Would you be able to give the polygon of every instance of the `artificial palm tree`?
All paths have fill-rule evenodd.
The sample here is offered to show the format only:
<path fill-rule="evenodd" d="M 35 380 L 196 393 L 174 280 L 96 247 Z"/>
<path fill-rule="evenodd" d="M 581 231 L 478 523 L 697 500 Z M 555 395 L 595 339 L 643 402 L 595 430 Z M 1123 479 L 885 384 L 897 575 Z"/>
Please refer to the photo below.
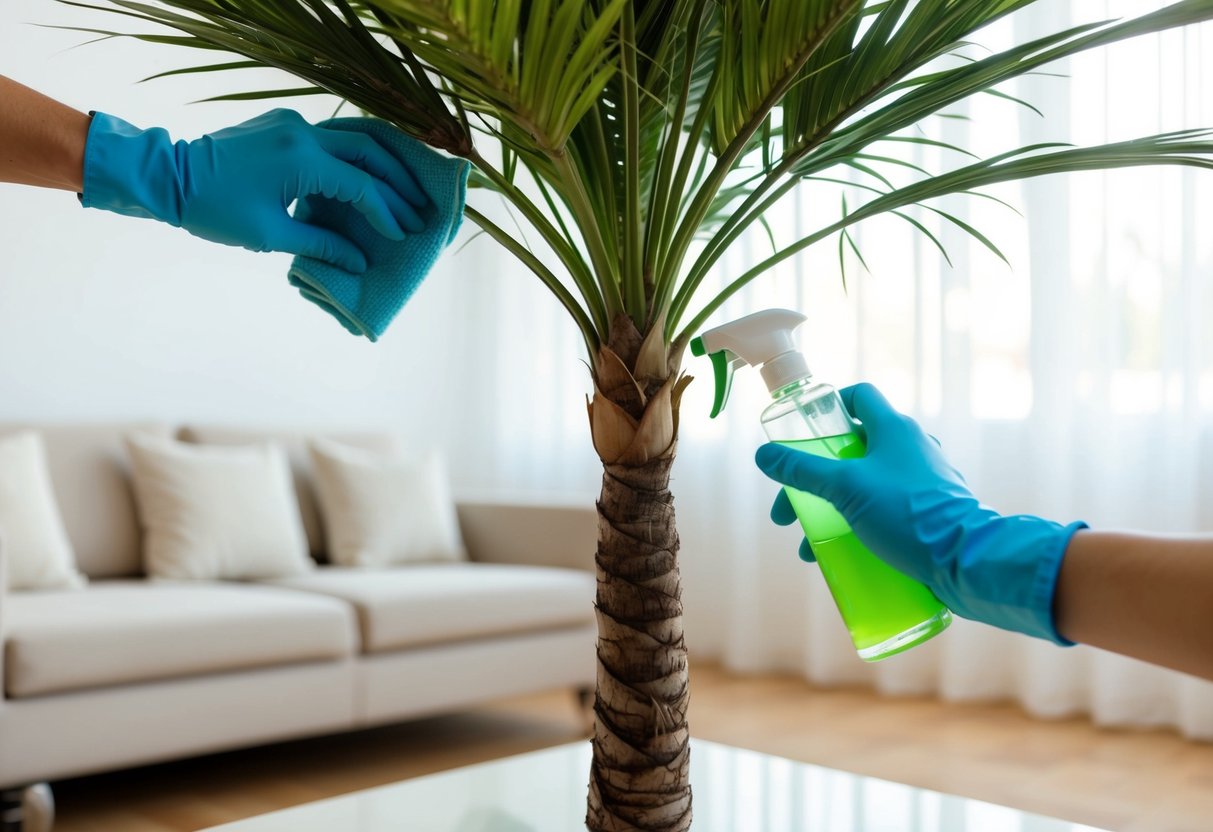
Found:
<path fill-rule="evenodd" d="M 1034 145 L 934 173 L 908 163 L 894 150 L 899 142 L 945 146 L 913 128 L 962 100 L 1072 54 L 1135 36 L 1213 18 L 1213 0 L 1184 0 L 1133 20 L 1089 22 L 974 59 L 965 49 L 974 32 L 1036 0 L 146 0 L 102 0 L 103 5 L 74 2 L 168 25 L 176 34 L 138 35 L 144 40 L 242 55 L 185 72 L 275 66 L 305 82 L 299 89 L 241 92 L 225 98 L 261 98 L 329 92 L 431 145 L 473 162 L 475 187 L 466 216 L 513 254 L 550 289 L 582 333 L 595 389 L 588 407 L 593 442 L 605 468 L 598 510 L 598 683 L 587 823 L 591 830 L 684 830 L 690 827 L 687 655 L 683 636 L 673 501 L 668 485 L 678 432 L 680 398 L 689 380 L 680 370 L 688 339 L 728 297 L 773 266 L 834 235 L 850 246 L 849 226 L 883 212 L 897 214 L 939 246 L 931 228 L 906 209 L 940 197 L 1043 174 L 1161 163 L 1213 167 L 1213 143 L 1208 132 L 1184 131 L 1096 147 Z M 869 197 L 824 228 L 807 229 L 738 276 L 713 298 L 696 291 L 727 249 L 802 183 L 834 182 L 844 173 Z M 528 232 L 517 237 L 490 218 L 481 200 L 504 197 Z M 993 248 L 977 229 L 928 205 L 929 209 Z"/>

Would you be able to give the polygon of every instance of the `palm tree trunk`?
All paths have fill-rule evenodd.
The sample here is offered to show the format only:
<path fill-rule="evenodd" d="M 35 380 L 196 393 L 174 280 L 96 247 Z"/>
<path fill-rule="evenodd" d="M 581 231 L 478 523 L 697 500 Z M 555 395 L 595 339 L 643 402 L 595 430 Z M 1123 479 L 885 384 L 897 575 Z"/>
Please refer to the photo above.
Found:
<path fill-rule="evenodd" d="M 615 340 L 597 356 L 595 372 L 596 393 L 590 407 L 592 435 L 605 469 L 599 505 L 599 537 L 597 555 L 598 670 L 587 826 L 591 832 L 686 832 L 691 822 L 687 709 L 689 696 L 687 652 L 683 636 L 681 590 L 677 556 L 679 544 L 669 483 L 675 451 L 679 400 L 688 378 L 674 379 L 661 357 L 664 378 L 647 378 L 637 371 L 639 337 L 627 348 Z"/>
<path fill-rule="evenodd" d="M 673 454 L 640 466 L 606 465 L 599 505 L 599 540 L 597 557 L 598 677 L 587 827 L 595 832 L 688 830 L 691 816 L 687 706 L 689 697 L 687 652 L 683 636 L 681 593 L 677 556 L 678 544 L 672 497 L 667 487 Z"/>

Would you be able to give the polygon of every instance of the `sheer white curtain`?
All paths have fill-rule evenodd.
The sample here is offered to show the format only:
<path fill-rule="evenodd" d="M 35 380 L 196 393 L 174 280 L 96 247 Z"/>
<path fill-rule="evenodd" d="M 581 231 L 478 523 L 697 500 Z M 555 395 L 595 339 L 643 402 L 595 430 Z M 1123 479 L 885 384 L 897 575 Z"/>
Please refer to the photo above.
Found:
<path fill-rule="evenodd" d="M 1206 171 L 1150 168 L 1037 180 L 991 192 L 1022 210 L 1026 219 L 990 199 L 956 198 L 939 205 L 987 232 L 1011 260 L 1011 268 L 956 228 L 924 214 L 949 250 L 953 266 L 901 219 L 878 219 L 861 226 L 855 236 L 871 273 L 848 258 L 848 294 L 841 287 L 837 247 L 823 242 L 731 299 L 712 324 L 773 305 L 799 308 L 809 316 L 801 341 L 818 377 L 841 385 L 865 378 L 879 384 L 895 404 L 924 421 L 985 501 L 1007 512 L 1029 512 L 1059 520 L 1086 519 L 1093 527 L 1213 532 L 1213 331 L 1213 176 Z M 1213 685 L 1084 647 L 1066 649 L 962 620 L 930 644 L 875 666 L 859 662 L 816 569 L 796 558 L 797 531 L 773 527 L 766 515 L 775 488 L 751 464 L 766 394 L 756 374 L 738 379 L 729 411 L 709 421 L 710 369 L 688 357 L 690 371 L 700 376 L 684 399 L 679 462 L 675 469 L 689 640 L 695 657 L 717 657 L 736 670 L 790 669 L 820 683 L 867 683 L 892 693 L 936 693 L 949 699 L 1014 698 L 1036 715 L 1088 713 L 1101 724 L 1171 724 L 1190 736 L 1213 738 Z M 463 408 L 451 449 L 458 484 L 479 490 L 571 492 L 592 501 L 601 473 L 589 443 L 584 396 L 590 385 L 575 331 L 536 282 L 480 239 L 464 254 L 468 287 L 452 294 L 466 320 L 457 361 L 478 368 L 476 406 Z M 1037 104 L 1046 119 L 994 95 L 981 97 L 923 130 L 982 154 L 1039 141 L 1100 142 L 1191 126 L 1213 126 L 1213 25 L 1140 40 L 1079 58 L 1005 90 Z M 1158 2 L 1046 2 L 983 33 L 982 43 L 995 48 L 1074 21 L 1149 11 Z M 816 228 L 838 214 L 838 194 L 810 187 L 771 217 L 776 235 L 789 240 L 798 228 Z M 718 269 L 718 283 L 753 262 L 767 244 L 757 236 Z M 930 168 L 940 157 L 920 150 L 914 160 Z"/>

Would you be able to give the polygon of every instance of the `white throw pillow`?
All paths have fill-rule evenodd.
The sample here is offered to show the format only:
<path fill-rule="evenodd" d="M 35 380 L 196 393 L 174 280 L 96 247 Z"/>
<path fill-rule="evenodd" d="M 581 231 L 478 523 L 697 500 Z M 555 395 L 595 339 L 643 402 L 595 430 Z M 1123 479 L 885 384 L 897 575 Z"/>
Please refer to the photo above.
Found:
<path fill-rule="evenodd" d="M 318 501 L 323 519 L 329 558 L 333 563 L 346 566 L 375 567 L 407 563 L 464 560 L 466 556 L 445 470 L 439 455 L 432 453 L 416 460 L 378 454 L 319 439 L 309 444 Z"/>
<path fill-rule="evenodd" d="M 230 447 L 194 445 L 160 437 L 136 435 L 127 439 L 140 518 L 144 531 L 144 565 L 149 577 L 176 579 L 261 579 L 301 574 L 312 568 L 285 452 L 271 444 Z"/>
<path fill-rule="evenodd" d="M 51 483 L 44 444 L 39 434 L 29 431 L 0 438 L 0 544 L 3 548 L 9 589 L 17 590 L 79 588 L 85 585 L 87 579 L 76 569 L 73 550 L 61 517 Z"/>

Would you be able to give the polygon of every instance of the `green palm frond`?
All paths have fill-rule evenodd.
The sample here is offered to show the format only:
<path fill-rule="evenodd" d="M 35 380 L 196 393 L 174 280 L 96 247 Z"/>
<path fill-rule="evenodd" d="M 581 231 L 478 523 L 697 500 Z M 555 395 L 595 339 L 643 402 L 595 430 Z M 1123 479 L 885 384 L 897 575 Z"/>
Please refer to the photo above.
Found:
<path fill-rule="evenodd" d="M 473 161 L 474 201 L 491 195 L 511 205 L 527 232 L 509 233 L 476 204 L 467 216 L 535 273 L 573 317 L 592 352 L 610 337 L 621 316 L 664 340 L 671 355 L 732 294 L 775 265 L 836 234 L 845 254 L 854 224 L 884 212 L 903 218 L 948 256 L 938 238 L 906 209 L 952 194 L 983 195 L 981 187 L 1052 173 L 1157 164 L 1211 167 L 1213 136 L 1191 130 L 1088 148 L 1037 145 L 984 159 L 915 131 L 927 118 L 956 116 L 955 107 L 974 95 L 992 94 L 1031 107 L 999 87 L 1069 56 L 1137 36 L 1213 19 L 1213 0 L 1179 0 L 1138 18 L 1081 23 L 993 53 L 972 53 L 977 32 L 1037 0 L 90 0 L 58 0 L 72 6 L 110 11 L 174 28 L 176 33 L 133 35 L 147 41 L 234 54 L 175 74 L 272 66 L 294 74 L 305 85 L 276 91 L 238 90 L 217 99 L 331 93 L 437 147 Z M 844 184 L 851 194 L 840 219 L 779 248 L 765 217 L 795 189 Z M 758 225 L 775 249 L 711 299 L 697 298 L 704 281 L 728 249 Z M 967 153 L 973 161 L 934 173 L 900 158 L 896 148 L 917 146 Z M 951 215 L 940 215 L 985 245 L 994 245 L 980 230 Z M 546 251 L 530 249 L 531 231 Z"/>
<path fill-rule="evenodd" d="M 717 155 L 725 157 L 731 144 L 739 141 L 744 145 L 766 120 L 809 62 L 829 45 L 844 49 L 853 38 L 862 18 L 863 0 L 834 0 L 830 2 L 804 2 L 800 0 L 723 0 L 719 26 L 721 39 L 712 102 L 712 146 Z"/>
<path fill-rule="evenodd" d="M 629 0 L 611 0 L 598 10 L 581 0 L 499 0 L 495 2 L 424 0 L 369 0 L 361 5 L 378 20 L 380 30 L 445 80 L 467 109 L 488 116 L 506 127 L 501 133 L 521 154 L 559 154 L 574 126 L 595 103 L 610 79 L 618 70 L 617 41 L 611 36 Z"/>
<path fill-rule="evenodd" d="M 1178 2 L 1157 12 L 1123 22 L 1083 24 L 950 69 L 914 74 L 929 62 L 962 47 L 973 32 L 1035 0 L 969 0 L 963 4 L 942 0 L 892 0 L 878 5 L 880 13 L 841 60 L 827 47 L 822 68 L 806 67 L 806 82 L 793 88 L 783 102 L 784 140 L 781 162 L 729 216 L 693 264 L 673 303 L 673 310 L 667 321 L 667 334 L 671 335 L 708 272 L 741 234 L 802 181 L 838 165 L 853 166 L 869 147 L 892 138 L 905 139 L 901 132 L 963 100 L 1064 57 L 1138 35 L 1213 18 L 1213 1 Z M 1213 145 L 1206 144 L 1203 153 L 1213 152 Z M 976 184 L 955 191 L 973 190 Z"/>
<path fill-rule="evenodd" d="M 256 64 L 284 70 L 367 111 L 376 113 L 427 143 L 463 156 L 472 145 L 465 129 L 436 94 L 427 73 L 404 61 L 372 36 L 365 23 L 345 2 L 253 0 L 179 0 L 167 3 L 108 0 L 105 6 L 78 0 L 58 0 L 65 5 L 111 12 L 176 29 L 183 34 L 174 36 L 147 34 L 129 35 L 144 41 L 235 53 Z M 215 69 L 232 69 L 244 61 L 218 65 Z M 102 35 L 121 36 L 119 31 L 93 30 Z"/>
<path fill-rule="evenodd" d="M 807 235 L 762 261 L 736 279 L 706 305 L 685 328 L 677 340 L 682 344 L 722 303 L 757 276 L 815 243 L 841 232 L 862 220 L 941 197 L 991 185 L 1052 174 L 1158 165 L 1182 165 L 1213 170 L 1213 130 L 1185 130 L 1144 138 L 1098 146 L 1044 151 L 1057 145 L 1038 145 L 1007 152 L 943 174 L 921 180 L 911 185 L 884 193 L 845 215 L 836 223 Z M 968 231 L 1002 257 L 990 241 L 970 226 Z"/>

